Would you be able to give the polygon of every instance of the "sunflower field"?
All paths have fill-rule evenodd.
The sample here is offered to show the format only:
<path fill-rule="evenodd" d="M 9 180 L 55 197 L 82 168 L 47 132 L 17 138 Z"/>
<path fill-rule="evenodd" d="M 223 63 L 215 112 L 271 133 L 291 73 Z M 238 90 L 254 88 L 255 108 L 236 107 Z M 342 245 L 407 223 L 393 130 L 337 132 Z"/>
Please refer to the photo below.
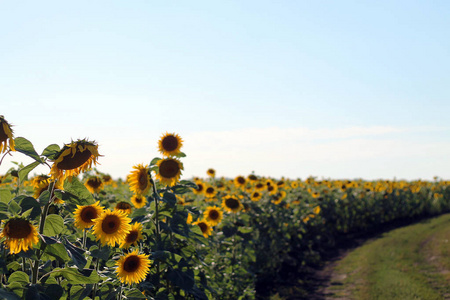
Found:
<path fill-rule="evenodd" d="M 115 180 L 96 167 L 102 156 L 97 142 L 80 139 L 61 146 L 53 144 L 38 152 L 30 141 L 23 137 L 14 137 L 12 126 L 0 115 L 0 166 L 6 155 L 24 155 L 34 159 L 30 165 L 16 163 L 0 176 L 0 299 L 266 299 L 278 292 L 277 287 L 293 280 L 300 283 L 309 269 L 321 265 L 327 251 L 335 247 L 341 237 L 369 232 L 385 224 L 401 220 L 412 220 L 448 212 L 450 199 L 449 182 L 437 178 L 433 181 L 397 181 L 333 180 L 272 178 L 249 174 L 229 178 L 219 177 L 214 169 L 207 169 L 204 177 L 182 179 L 183 165 L 182 138 L 174 133 L 165 133 L 154 145 L 160 156 L 131 166 L 127 178 Z M 31 175 L 32 171 L 39 165 L 49 166 L 48 174 Z M 307 296 L 307 291 L 296 288 L 297 296 Z"/>

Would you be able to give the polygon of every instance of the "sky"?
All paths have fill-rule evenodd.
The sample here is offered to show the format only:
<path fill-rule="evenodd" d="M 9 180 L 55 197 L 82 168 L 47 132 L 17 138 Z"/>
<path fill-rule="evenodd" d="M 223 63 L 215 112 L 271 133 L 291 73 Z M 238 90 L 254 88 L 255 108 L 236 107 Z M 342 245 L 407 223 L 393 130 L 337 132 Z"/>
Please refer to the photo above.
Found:
<path fill-rule="evenodd" d="M 450 89 L 450 1 L 444 1 L 196 1 L 0 1 L 0 113 L 13 127 L 15 137 L 24 137 L 32 142 L 39 154 L 49 144 L 63 145 L 85 137 L 99 143 L 99 171 L 124 179 L 134 165 L 147 163 L 160 155 L 157 150 L 158 139 L 167 132 L 180 134 L 184 142 L 183 178 L 206 177 L 207 168 L 214 168 L 219 176 L 232 177 L 251 174 L 276 178 L 305 178 L 309 176 L 333 179 L 381 179 L 432 180 L 434 176 L 450 180 Z M 18 152 L 0 164 L 0 174 L 8 171 L 13 161 L 27 164 L 32 161 Z M 48 167 L 38 167 L 35 172 L 48 173 Z"/>

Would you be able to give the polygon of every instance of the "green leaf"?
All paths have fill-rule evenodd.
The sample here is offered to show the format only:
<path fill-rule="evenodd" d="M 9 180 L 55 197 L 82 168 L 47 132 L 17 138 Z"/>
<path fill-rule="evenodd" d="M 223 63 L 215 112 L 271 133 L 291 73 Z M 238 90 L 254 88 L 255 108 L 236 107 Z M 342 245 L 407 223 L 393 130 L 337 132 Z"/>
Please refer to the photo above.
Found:
<path fill-rule="evenodd" d="M 38 162 L 40 161 L 36 161 L 22 168 L 18 171 L 19 181 L 22 182 L 28 178 L 28 174 L 35 168 L 42 163 Z"/>
<path fill-rule="evenodd" d="M 167 277 L 168 279 L 177 286 L 187 291 L 193 288 L 195 282 L 194 278 L 194 274 L 192 270 L 188 269 L 189 270 L 183 271 L 178 269 L 168 270 Z"/>
<path fill-rule="evenodd" d="M 25 300 L 39 300 L 44 298 L 41 298 L 38 290 L 36 286 L 34 285 L 32 285 L 28 287 L 25 297 Z"/>
<path fill-rule="evenodd" d="M 60 152 L 60 148 L 59 145 L 55 144 L 50 144 L 52 145 L 47 146 L 44 150 L 41 155 L 46 157 L 52 160 L 56 158 L 57 154 Z"/>
<path fill-rule="evenodd" d="M 41 206 L 45 206 L 50 200 L 50 195 L 51 195 L 49 191 L 47 190 L 46 190 L 42 192 L 39 197 L 38 200 Z"/>
<path fill-rule="evenodd" d="M 180 153 L 173 155 L 179 158 L 186 157 L 186 154 L 182 152 L 178 152 Z"/>
<path fill-rule="evenodd" d="M 21 298 L 16 294 L 12 292 L 9 292 L 5 290 L 2 288 L 0 288 L 0 298 L 10 300 L 21 300 Z"/>
<path fill-rule="evenodd" d="M 66 180 L 64 183 L 64 191 L 69 193 L 74 196 L 78 199 L 77 201 L 79 205 L 89 205 L 94 204 L 95 201 L 93 196 L 85 186 L 76 177 L 72 177 L 72 179 L 70 180 Z"/>
<path fill-rule="evenodd" d="M 21 208 L 19 204 L 17 204 L 13 199 L 12 202 L 11 200 L 9 204 L 8 211 L 12 214 L 18 214 L 21 210 Z"/>
<path fill-rule="evenodd" d="M 70 257 L 73 261 L 77 267 L 79 269 L 83 269 L 87 262 L 87 261 L 84 255 L 85 251 L 86 250 L 80 249 L 82 248 L 77 247 L 71 243 L 65 238 L 64 240 L 64 244 L 67 251 Z"/>
<path fill-rule="evenodd" d="M 33 219 L 40 215 L 41 213 L 41 209 L 40 204 L 37 200 L 32 197 L 27 197 L 25 198 L 24 198 L 19 202 L 21 207 L 22 207 L 22 211 L 26 211 L 30 209 L 32 209 L 31 213 L 30 214 L 30 218 Z M 1 204 L 0 202 L 0 211 L 2 211 Z"/>
<path fill-rule="evenodd" d="M 148 298 L 144 295 L 143 295 L 141 291 L 135 288 L 130 290 L 129 290 L 125 292 L 126 298 L 127 299 L 133 300 L 136 299 L 146 299 Z"/>
<path fill-rule="evenodd" d="M 70 258 L 66 249 L 62 243 L 56 243 L 54 244 L 47 244 L 47 246 L 45 249 L 45 253 L 52 256 L 56 258 L 61 262 L 66 262 L 70 260 Z"/>
<path fill-rule="evenodd" d="M 75 268 L 64 268 L 57 272 L 56 271 L 57 275 L 61 275 L 62 276 L 66 279 L 72 284 L 92 284 L 97 283 L 99 282 L 101 278 L 100 277 L 95 270 L 88 276 L 86 276 L 81 273 Z"/>
<path fill-rule="evenodd" d="M 109 259 L 111 253 L 111 249 L 108 247 L 103 247 L 99 249 L 92 249 L 92 248 L 98 246 L 95 246 L 91 247 L 92 250 L 90 250 L 92 258 L 93 257 L 98 258 L 103 260 L 106 261 Z"/>
<path fill-rule="evenodd" d="M 0 220 L 2 220 L 9 219 L 10 215 L 7 213 L 8 209 L 8 205 L 6 203 L 2 202 L 0 202 Z"/>
<path fill-rule="evenodd" d="M 61 233 L 64 229 L 64 222 L 61 216 L 55 214 L 51 214 L 46 217 L 44 227 L 43 234 L 49 236 L 55 236 Z"/>
<path fill-rule="evenodd" d="M 64 289 L 59 285 L 55 284 L 52 284 L 48 286 L 45 291 L 45 295 L 46 295 L 51 299 L 60 299 L 64 293 Z"/>
<path fill-rule="evenodd" d="M 34 147 L 32 143 L 26 139 L 22 137 L 18 137 L 14 139 L 15 145 L 15 149 L 16 151 L 24 154 L 34 159 L 38 162 L 42 163 L 43 161 L 42 160 L 35 150 Z"/>
<path fill-rule="evenodd" d="M 17 282 L 25 284 L 27 284 L 30 282 L 29 277 L 25 272 L 21 271 L 16 271 L 10 275 L 8 279 L 8 283 Z"/>
<path fill-rule="evenodd" d="M 156 165 L 159 160 L 161 160 L 161 158 L 157 157 L 155 159 L 154 157 L 150 163 L 150 166 Z"/>
<path fill-rule="evenodd" d="M 164 203 L 165 202 L 167 203 L 171 206 L 174 207 L 176 205 L 177 201 L 175 194 L 167 192 L 165 192 L 162 199 Z"/>
<path fill-rule="evenodd" d="M 10 190 L 8 189 L 0 189 L 0 202 L 2 202 L 8 204 L 13 197 L 13 196 Z"/>

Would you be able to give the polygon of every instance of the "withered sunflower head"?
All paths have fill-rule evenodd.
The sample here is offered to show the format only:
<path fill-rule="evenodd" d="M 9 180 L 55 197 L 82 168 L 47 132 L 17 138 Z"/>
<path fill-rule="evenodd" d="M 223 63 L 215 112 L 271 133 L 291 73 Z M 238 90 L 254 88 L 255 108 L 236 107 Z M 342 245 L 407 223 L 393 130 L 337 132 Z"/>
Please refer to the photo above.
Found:
<path fill-rule="evenodd" d="M 8 148 L 8 144 L 11 151 L 15 151 L 15 142 L 14 144 L 12 125 L 9 124 L 4 118 L 4 116 L 0 115 L 0 153 L 2 153 L 6 152 Z"/>

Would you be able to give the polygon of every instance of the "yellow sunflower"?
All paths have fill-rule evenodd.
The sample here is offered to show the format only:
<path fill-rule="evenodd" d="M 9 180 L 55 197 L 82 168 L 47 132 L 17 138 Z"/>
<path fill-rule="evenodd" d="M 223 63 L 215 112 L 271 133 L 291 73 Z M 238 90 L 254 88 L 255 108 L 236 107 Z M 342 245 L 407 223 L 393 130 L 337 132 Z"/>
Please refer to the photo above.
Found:
<path fill-rule="evenodd" d="M 214 169 L 210 168 L 209 168 L 206 173 L 207 173 L 208 176 L 214 178 L 216 173 L 216 171 Z"/>
<path fill-rule="evenodd" d="M 15 151 L 15 145 L 13 137 L 13 131 L 10 124 L 5 120 L 3 116 L 0 115 L 0 153 L 3 153 L 7 151 L 7 142 L 9 145 L 9 147 L 11 151 Z"/>
<path fill-rule="evenodd" d="M 215 226 L 221 222 L 223 217 L 223 213 L 220 209 L 219 207 L 213 206 L 209 206 L 203 214 L 204 215 L 204 219 L 212 226 Z"/>
<path fill-rule="evenodd" d="M 39 242 L 38 232 L 35 226 L 31 224 L 28 220 L 19 217 L 15 217 L 10 219 L 4 224 L 2 232 L 0 234 L 0 238 L 5 238 L 6 247 L 10 249 L 10 253 L 14 254 L 31 249 Z"/>
<path fill-rule="evenodd" d="M 255 174 L 251 174 L 247 176 L 247 179 L 252 182 L 253 182 L 258 180 L 257 176 L 253 175 Z"/>
<path fill-rule="evenodd" d="M 171 186 L 175 185 L 179 180 L 181 175 L 181 170 L 183 170 L 183 165 L 178 159 L 174 158 L 164 158 L 157 162 L 158 169 L 158 173 L 156 174 L 156 178 L 160 180 L 161 183 L 166 185 Z"/>
<path fill-rule="evenodd" d="M 198 180 L 196 181 L 195 182 L 195 183 L 197 187 L 195 188 L 193 188 L 193 193 L 197 195 L 201 195 L 204 194 L 205 190 L 205 185 L 202 181 Z"/>
<path fill-rule="evenodd" d="M 46 180 L 32 180 L 34 181 L 33 185 L 34 189 L 34 192 L 33 197 L 37 199 L 44 191 L 48 190 L 50 185 L 53 182 L 48 179 Z M 56 181 L 54 188 L 54 189 L 58 189 L 63 190 L 62 182 L 58 181 Z M 64 201 L 59 199 L 55 199 L 54 202 L 57 203 L 64 203 Z M 51 198 L 55 197 L 54 196 L 54 193 L 52 193 Z"/>
<path fill-rule="evenodd" d="M 78 140 L 69 144 L 65 144 L 63 148 L 61 149 L 53 163 L 50 173 L 53 179 L 57 179 L 63 181 L 67 178 L 74 177 L 81 173 L 91 169 L 93 165 L 97 165 L 97 161 L 99 156 L 98 149 L 98 145 L 94 142 L 84 140 Z"/>
<path fill-rule="evenodd" d="M 183 141 L 177 134 L 173 133 L 166 133 L 166 134 L 162 136 L 158 143 L 159 152 L 165 156 L 172 156 L 176 155 L 180 153 L 180 149 L 183 145 Z"/>
<path fill-rule="evenodd" d="M 236 213 L 240 211 L 243 207 L 243 206 L 239 200 L 234 196 L 230 195 L 228 195 L 224 197 L 222 202 L 222 206 L 226 211 Z"/>
<path fill-rule="evenodd" d="M 280 191 L 280 192 L 273 196 L 272 201 L 272 203 L 277 204 L 277 205 L 281 203 L 284 198 L 286 197 L 287 193 L 284 191 Z"/>
<path fill-rule="evenodd" d="M 103 189 L 104 185 L 103 181 L 102 181 L 101 177 L 97 176 L 90 176 L 85 182 L 84 184 L 87 189 L 92 193 L 97 193 L 101 191 Z"/>
<path fill-rule="evenodd" d="M 215 197 L 217 193 L 217 192 L 213 186 L 207 186 L 204 193 L 207 198 L 211 199 Z"/>
<path fill-rule="evenodd" d="M 131 245 L 137 246 L 138 242 L 143 239 L 142 230 L 142 224 L 137 222 L 133 224 L 132 223 L 130 232 L 128 233 L 120 246 L 122 248 L 128 249 Z"/>
<path fill-rule="evenodd" d="M 204 237 L 206 238 L 212 234 L 212 230 L 213 231 L 211 226 L 207 221 L 203 220 L 198 220 L 198 221 L 191 223 L 194 225 L 198 225 L 201 230 L 203 234 Z"/>
<path fill-rule="evenodd" d="M 246 178 L 242 176 L 237 176 L 234 180 L 234 182 L 235 186 L 239 187 L 243 187 L 246 183 Z"/>
<path fill-rule="evenodd" d="M 129 214 L 131 214 L 132 208 L 131 204 L 125 201 L 121 201 L 117 203 L 114 209 L 115 210 L 123 211 L 124 212 L 128 215 Z"/>
<path fill-rule="evenodd" d="M 188 215 L 186 221 L 187 224 L 191 224 L 193 221 L 193 217 L 191 213 L 188 213 Z"/>
<path fill-rule="evenodd" d="M 254 191 L 251 193 L 251 197 L 250 197 L 252 201 L 256 202 L 260 200 L 262 196 L 261 192 L 257 191 Z"/>
<path fill-rule="evenodd" d="M 81 206 L 77 205 L 77 209 L 74 212 L 74 216 L 75 220 L 74 224 L 76 228 L 83 230 L 83 229 L 88 228 L 95 224 L 95 219 L 99 217 L 102 213 L 103 212 L 103 208 L 99 205 L 99 201 L 91 205 L 89 205 Z"/>
<path fill-rule="evenodd" d="M 133 195 L 131 198 L 131 201 L 133 205 L 137 208 L 141 208 L 145 206 L 146 204 L 146 197 L 137 195 Z"/>
<path fill-rule="evenodd" d="M 101 241 L 102 245 L 108 244 L 113 247 L 117 244 L 121 244 L 131 229 L 131 224 L 130 226 L 131 219 L 127 217 L 126 213 L 122 211 L 116 210 L 112 211 L 108 209 L 102 212 L 102 213 L 98 218 L 94 219 L 95 224 L 94 224 L 93 228 L 96 239 Z"/>
<path fill-rule="evenodd" d="M 139 164 L 135 166 L 132 167 L 136 170 L 134 170 L 130 173 L 127 180 L 130 186 L 130 190 L 134 192 L 135 195 L 141 196 L 145 195 L 150 189 L 151 185 L 148 165 Z"/>
<path fill-rule="evenodd" d="M 138 249 L 121 257 L 116 263 L 117 268 L 116 271 L 118 277 L 121 282 L 127 284 L 139 283 L 145 279 L 150 270 L 151 260 L 149 259 L 149 255 L 142 254 L 138 254 Z"/>

